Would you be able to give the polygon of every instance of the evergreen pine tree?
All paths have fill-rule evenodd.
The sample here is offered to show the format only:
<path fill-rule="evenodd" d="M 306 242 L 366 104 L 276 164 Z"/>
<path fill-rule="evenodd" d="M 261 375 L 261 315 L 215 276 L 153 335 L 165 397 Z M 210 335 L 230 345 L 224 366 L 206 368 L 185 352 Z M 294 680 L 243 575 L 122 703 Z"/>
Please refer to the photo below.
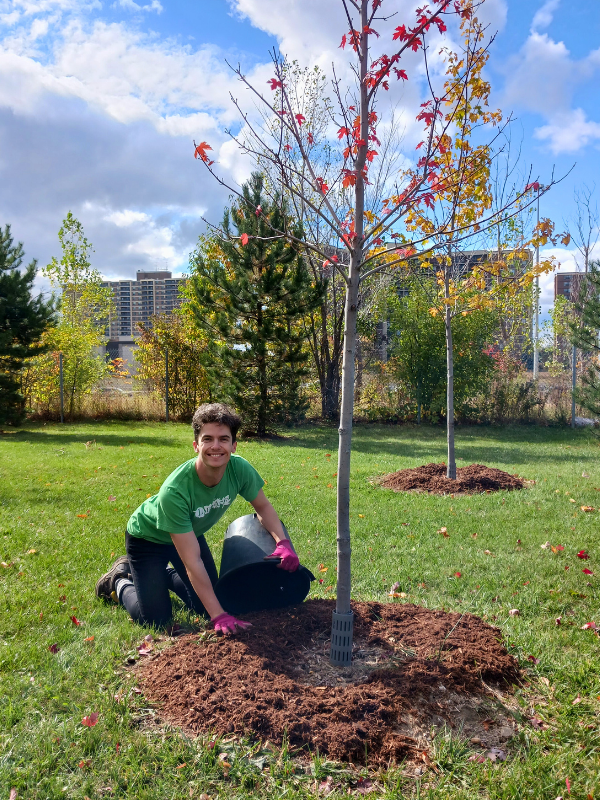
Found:
<path fill-rule="evenodd" d="M 231 399 L 243 416 L 245 427 L 262 437 L 281 423 L 292 422 L 301 417 L 308 405 L 302 395 L 301 384 L 308 371 L 305 366 L 307 355 L 303 348 L 305 334 L 300 323 L 302 318 L 322 302 L 324 284 L 313 284 L 301 254 L 301 245 L 274 235 L 273 230 L 288 230 L 301 242 L 302 228 L 290 219 L 283 199 L 276 194 L 271 202 L 264 194 L 263 176 L 256 172 L 242 188 L 243 196 L 225 211 L 222 227 L 223 237 L 205 240 L 195 255 L 190 292 L 196 317 L 200 326 L 215 338 L 213 347 L 216 369 L 229 375 Z"/>
<path fill-rule="evenodd" d="M 25 416 L 24 399 L 20 392 L 19 372 L 25 360 L 42 352 L 44 348 L 40 343 L 40 337 L 53 318 L 54 301 L 45 302 L 40 294 L 37 298 L 32 296 L 32 287 L 36 274 L 36 260 L 32 261 L 24 270 L 20 270 L 24 255 L 22 242 L 14 245 L 9 224 L 4 229 L 0 229 L 0 424 L 19 424 Z"/>
<path fill-rule="evenodd" d="M 571 323 L 572 343 L 585 353 L 594 355 L 589 366 L 581 377 L 581 385 L 575 392 L 576 402 L 595 415 L 600 416 L 600 261 L 592 261 L 589 266 L 589 272 L 583 275 L 579 295 L 575 300 L 575 307 L 578 321 Z"/>

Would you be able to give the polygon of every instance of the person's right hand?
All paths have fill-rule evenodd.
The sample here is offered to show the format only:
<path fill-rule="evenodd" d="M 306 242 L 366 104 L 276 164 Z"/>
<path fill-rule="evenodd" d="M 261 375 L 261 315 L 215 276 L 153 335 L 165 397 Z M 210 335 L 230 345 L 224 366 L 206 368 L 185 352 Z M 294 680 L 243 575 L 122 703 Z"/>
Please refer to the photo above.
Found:
<path fill-rule="evenodd" d="M 211 620 L 215 631 L 227 635 L 236 633 L 238 628 L 242 630 L 252 627 L 251 623 L 239 620 L 226 612 L 225 612 Z"/>

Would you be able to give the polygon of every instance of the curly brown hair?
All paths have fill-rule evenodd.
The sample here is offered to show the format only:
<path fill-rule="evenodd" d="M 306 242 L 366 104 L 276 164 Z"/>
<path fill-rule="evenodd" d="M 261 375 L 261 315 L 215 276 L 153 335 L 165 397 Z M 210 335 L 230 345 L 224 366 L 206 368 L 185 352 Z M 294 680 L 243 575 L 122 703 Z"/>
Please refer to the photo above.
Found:
<path fill-rule="evenodd" d="M 223 403 L 207 403 L 200 405 L 194 414 L 192 421 L 192 426 L 196 443 L 197 442 L 204 424 L 215 423 L 227 426 L 231 432 L 233 442 L 236 442 L 237 433 L 241 425 L 242 420 L 233 408 Z"/>

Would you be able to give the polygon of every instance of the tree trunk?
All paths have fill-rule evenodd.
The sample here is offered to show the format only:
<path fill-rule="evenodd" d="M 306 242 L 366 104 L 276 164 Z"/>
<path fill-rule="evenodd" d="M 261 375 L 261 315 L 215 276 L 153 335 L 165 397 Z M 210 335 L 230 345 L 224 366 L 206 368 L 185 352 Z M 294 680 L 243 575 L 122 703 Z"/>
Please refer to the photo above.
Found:
<path fill-rule="evenodd" d="M 455 440 L 454 439 L 454 403 L 453 346 L 451 324 L 451 309 L 449 304 L 445 305 L 445 326 L 447 358 L 447 479 L 456 480 Z M 448 300 L 450 295 L 449 288 L 450 275 L 447 268 L 445 278 L 445 299 Z"/>
<path fill-rule="evenodd" d="M 347 289 L 345 313 L 345 328 L 342 373 L 342 393 L 339 435 L 337 499 L 337 594 L 336 611 L 341 614 L 350 613 L 351 581 L 351 554 L 350 531 L 350 485 L 351 447 L 353 417 L 357 309 L 358 299 L 358 266 L 360 255 L 353 253 L 350 268 L 349 284 Z"/>
<path fill-rule="evenodd" d="M 354 387 L 354 402 L 359 403 L 360 401 L 363 383 L 363 367 L 364 363 L 363 361 L 362 344 L 360 339 L 357 335 L 356 340 L 355 378 Z"/>
<path fill-rule="evenodd" d="M 337 420 L 338 416 L 340 383 L 339 366 L 337 360 L 333 361 L 329 361 L 325 366 L 325 373 L 321 388 L 322 394 L 322 415 L 324 419 Z"/>

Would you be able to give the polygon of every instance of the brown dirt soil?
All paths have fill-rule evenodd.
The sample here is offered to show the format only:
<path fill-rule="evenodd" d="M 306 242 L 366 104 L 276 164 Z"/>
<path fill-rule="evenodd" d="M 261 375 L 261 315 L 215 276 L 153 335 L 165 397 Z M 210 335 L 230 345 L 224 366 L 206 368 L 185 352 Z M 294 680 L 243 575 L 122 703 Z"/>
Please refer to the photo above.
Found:
<path fill-rule="evenodd" d="M 479 464 L 472 464 L 468 466 L 457 468 L 457 477 L 455 481 L 446 478 L 446 464 L 431 463 L 412 469 L 404 469 L 384 476 L 376 481 L 382 486 L 397 491 L 417 491 L 438 494 L 454 494 L 461 493 L 466 494 L 521 489 L 526 485 L 526 481 L 515 475 L 511 475 L 504 471 Z"/>
<path fill-rule="evenodd" d="M 355 603 L 354 660 L 351 668 L 331 668 L 327 661 L 333 601 L 314 599 L 286 610 L 251 614 L 252 630 L 225 639 L 212 634 L 188 634 L 178 639 L 175 644 L 148 658 L 139 666 L 139 682 L 147 699 L 158 705 L 161 718 L 194 734 L 247 734 L 279 745 L 286 734 L 292 747 L 307 747 L 337 761 L 365 763 L 365 753 L 370 765 L 390 763 L 422 752 L 428 738 L 414 733 L 435 725 L 464 728 L 463 734 L 471 736 L 491 727 L 507 732 L 508 719 L 499 720 L 484 702 L 489 683 L 506 686 L 518 679 L 518 664 L 502 645 L 500 631 L 476 617 L 404 604 Z M 481 746 L 497 743 L 493 730 Z M 479 714 L 485 727 L 469 725 Z M 461 719 L 460 707 L 469 709 Z"/>

